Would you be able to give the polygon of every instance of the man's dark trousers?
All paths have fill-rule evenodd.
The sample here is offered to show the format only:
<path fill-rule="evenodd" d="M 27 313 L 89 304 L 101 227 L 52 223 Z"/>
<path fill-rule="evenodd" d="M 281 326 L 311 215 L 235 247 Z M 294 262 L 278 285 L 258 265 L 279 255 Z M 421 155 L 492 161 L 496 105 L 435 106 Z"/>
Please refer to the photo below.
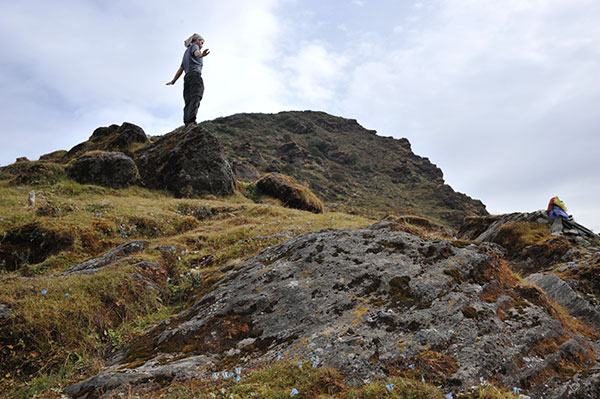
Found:
<path fill-rule="evenodd" d="M 185 74 L 184 81 L 184 87 L 183 94 L 185 103 L 184 112 L 184 124 L 186 125 L 196 122 L 196 118 L 200 103 L 203 97 L 204 87 L 202 76 L 198 73 L 191 72 Z"/>

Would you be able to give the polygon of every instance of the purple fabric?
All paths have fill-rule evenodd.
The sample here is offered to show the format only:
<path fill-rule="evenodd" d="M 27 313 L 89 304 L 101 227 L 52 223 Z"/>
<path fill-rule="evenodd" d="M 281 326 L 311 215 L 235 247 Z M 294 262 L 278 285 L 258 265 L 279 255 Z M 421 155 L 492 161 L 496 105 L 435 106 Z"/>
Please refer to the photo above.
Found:
<path fill-rule="evenodd" d="M 560 207 L 556 205 L 553 205 L 553 209 L 547 214 L 551 217 L 557 218 L 561 217 L 568 220 L 569 219 L 569 215 Z"/>

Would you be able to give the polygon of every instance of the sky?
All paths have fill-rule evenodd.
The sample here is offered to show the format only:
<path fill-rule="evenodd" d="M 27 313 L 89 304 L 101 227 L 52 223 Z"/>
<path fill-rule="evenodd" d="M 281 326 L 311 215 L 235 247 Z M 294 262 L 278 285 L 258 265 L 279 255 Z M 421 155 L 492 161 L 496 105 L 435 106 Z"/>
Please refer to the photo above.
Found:
<path fill-rule="evenodd" d="M 173 86 L 166 86 L 180 65 L 185 39 L 195 32 L 202 35 L 211 54 L 204 59 L 205 92 L 198 116 L 199 121 L 242 112 L 272 113 L 290 110 L 314 110 L 354 119 L 380 135 L 409 138 L 414 152 L 439 166 L 451 187 L 483 202 L 490 213 L 528 212 L 546 208 L 549 199 L 558 194 L 578 222 L 600 233 L 600 53 L 600 1 L 594 0 L 227 0 L 212 1 L 104 0 L 0 1 L 0 165 L 8 165 L 23 155 L 33 160 L 54 150 L 69 149 L 88 138 L 97 127 L 128 121 L 142 127 L 148 135 L 165 134 L 182 124 L 182 78 Z"/>

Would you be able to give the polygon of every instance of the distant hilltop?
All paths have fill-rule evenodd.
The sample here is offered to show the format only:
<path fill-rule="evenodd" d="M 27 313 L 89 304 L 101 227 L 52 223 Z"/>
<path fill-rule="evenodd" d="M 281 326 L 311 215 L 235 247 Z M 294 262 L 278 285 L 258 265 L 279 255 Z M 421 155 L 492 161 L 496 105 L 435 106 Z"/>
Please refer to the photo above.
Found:
<path fill-rule="evenodd" d="M 36 165 L 30 165 L 25 171 L 14 164 L 0 169 L 0 173 L 15 175 L 16 180 L 38 179 L 42 169 L 56 179 L 66 167 L 66 173 L 80 182 L 120 187 L 135 184 L 167 190 L 180 197 L 206 194 L 227 195 L 234 193 L 235 181 L 252 181 L 267 173 L 283 173 L 306 185 L 332 209 L 374 216 L 382 216 L 389 213 L 408 214 L 425 216 L 438 223 L 455 226 L 466 217 L 487 215 L 484 203 L 454 190 L 444 182 L 442 171 L 426 158 L 413 154 L 409 140 L 378 136 L 375 131 L 365 129 L 355 120 L 333 116 L 322 112 L 304 111 L 273 114 L 238 114 L 205 122 L 191 128 L 181 127 L 162 136 L 148 137 L 142 128 L 128 122 L 96 129 L 88 140 L 67 151 L 58 151 L 42 156 Z"/>

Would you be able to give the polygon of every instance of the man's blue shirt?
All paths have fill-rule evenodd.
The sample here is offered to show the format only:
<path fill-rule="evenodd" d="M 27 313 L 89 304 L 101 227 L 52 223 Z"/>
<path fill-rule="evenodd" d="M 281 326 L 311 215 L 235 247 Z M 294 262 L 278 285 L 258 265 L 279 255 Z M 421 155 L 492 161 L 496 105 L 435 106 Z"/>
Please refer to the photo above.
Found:
<path fill-rule="evenodd" d="M 197 50 L 201 50 L 197 44 L 192 44 L 187 49 L 184 54 L 181 66 L 183 67 L 186 74 L 190 72 L 196 72 L 201 74 L 203 65 L 203 57 L 196 57 L 193 53 Z"/>

